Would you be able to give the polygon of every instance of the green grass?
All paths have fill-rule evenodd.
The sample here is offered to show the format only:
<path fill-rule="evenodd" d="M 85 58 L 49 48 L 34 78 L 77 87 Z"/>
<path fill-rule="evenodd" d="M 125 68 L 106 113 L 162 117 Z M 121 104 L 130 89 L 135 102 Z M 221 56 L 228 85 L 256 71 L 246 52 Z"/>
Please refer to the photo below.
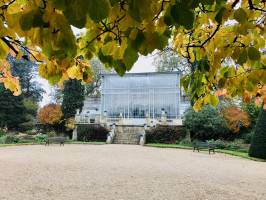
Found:
<path fill-rule="evenodd" d="M 252 157 L 249 156 L 247 152 L 234 151 L 232 150 L 216 149 L 215 151 L 219 153 L 222 153 L 234 156 L 240 157 L 246 159 L 257 161 L 264 162 L 266 162 L 266 160 L 256 158 Z M 144 145 L 150 147 L 165 148 L 172 148 L 183 149 L 192 150 L 192 147 L 190 146 L 181 145 L 177 144 L 156 144 L 152 143 L 150 144 L 149 144 Z M 202 149 L 203 151 L 207 151 L 207 149 Z"/>
<path fill-rule="evenodd" d="M 31 143 L 33 142 L 29 143 L 20 143 L 6 144 L 0 144 L 0 147 L 4 147 L 17 146 L 31 145 L 37 145 L 37 143 Z"/>

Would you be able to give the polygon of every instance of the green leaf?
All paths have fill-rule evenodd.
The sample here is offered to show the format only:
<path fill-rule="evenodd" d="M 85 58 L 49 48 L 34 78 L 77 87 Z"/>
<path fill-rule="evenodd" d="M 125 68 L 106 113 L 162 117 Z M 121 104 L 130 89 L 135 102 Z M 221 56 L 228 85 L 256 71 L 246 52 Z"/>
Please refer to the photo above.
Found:
<path fill-rule="evenodd" d="M 159 50 L 163 50 L 168 43 L 168 37 L 164 36 L 166 35 L 160 34 L 157 32 L 154 33 L 155 37 L 154 35 L 155 39 L 155 46 L 156 46 L 155 48 Z"/>
<path fill-rule="evenodd" d="M 226 11 L 226 9 L 227 8 L 223 7 L 222 8 L 221 7 L 215 17 L 215 19 L 220 25 L 222 22 L 223 16 Z"/>
<path fill-rule="evenodd" d="M 118 60 L 113 60 L 113 66 L 115 70 L 118 74 L 118 75 L 123 76 L 124 75 L 126 71 L 126 67 L 124 63 L 122 62 L 124 61 Z"/>
<path fill-rule="evenodd" d="M 85 26 L 86 22 L 86 13 L 88 9 L 88 3 L 84 0 L 71 0 L 71 6 L 67 6 L 66 10 L 64 10 L 64 14 L 68 20 L 70 24 L 78 28 L 82 28 Z"/>
<path fill-rule="evenodd" d="M 201 3 L 205 5 L 213 5 L 214 4 L 214 0 L 200 0 L 200 4 Z"/>
<path fill-rule="evenodd" d="M 242 24 L 246 22 L 247 22 L 247 14 L 243 8 L 241 8 L 237 9 L 234 13 L 234 19 L 238 21 L 238 22 Z"/>
<path fill-rule="evenodd" d="M 179 3 L 175 4 L 177 5 L 172 6 L 171 11 L 171 15 L 176 23 L 183 26 L 187 29 L 191 29 L 193 28 L 194 18 L 195 18 L 193 10 L 192 10 L 188 8 L 183 6 L 183 4 Z"/>
<path fill-rule="evenodd" d="M 255 87 L 257 84 L 254 85 L 251 81 L 248 81 L 246 84 L 246 90 L 252 92 L 253 92 Z"/>
<path fill-rule="evenodd" d="M 0 59 L 2 59 L 6 58 L 6 57 L 8 53 L 9 48 L 1 39 L 0 41 Z"/>
<path fill-rule="evenodd" d="M 205 58 L 204 58 L 200 60 L 198 64 L 198 67 L 200 71 L 205 72 L 210 70 L 210 66 L 208 60 Z"/>
<path fill-rule="evenodd" d="M 98 22 L 108 17 L 110 11 L 111 5 L 109 1 L 110 0 L 88 0 L 90 1 L 85 1 L 88 5 L 88 13 L 90 17 L 93 21 Z"/>
<path fill-rule="evenodd" d="M 134 49 L 132 48 L 130 44 L 129 44 L 124 53 L 124 62 L 127 70 L 129 71 L 137 60 L 138 58 L 138 52 Z"/>
<path fill-rule="evenodd" d="M 218 82 L 218 87 L 220 88 L 224 88 L 224 87 L 226 83 L 226 79 L 225 78 L 221 78 Z"/>
<path fill-rule="evenodd" d="M 67 8 L 67 4 L 66 0 L 52 0 L 53 3 L 55 7 L 56 8 L 61 10 L 65 10 Z"/>
<path fill-rule="evenodd" d="M 134 41 L 131 41 L 131 44 L 132 48 L 136 49 L 134 50 L 139 50 L 140 47 L 145 40 L 145 37 L 142 31 L 139 31 L 137 34 L 137 35 Z"/>
<path fill-rule="evenodd" d="M 110 0 L 111 7 L 112 6 L 116 5 L 121 1 L 119 0 Z"/>
<path fill-rule="evenodd" d="M 210 105 L 214 106 L 215 108 L 219 103 L 219 98 L 215 95 L 210 94 L 209 97 L 209 101 Z"/>
<path fill-rule="evenodd" d="M 259 60 L 261 56 L 259 51 L 254 47 L 249 47 L 248 50 L 248 56 L 250 60 Z"/>
<path fill-rule="evenodd" d="M 243 65 L 247 60 L 247 53 L 246 49 L 243 49 L 240 54 L 238 60 L 237 58 L 237 63 L 241 65 Z"/>

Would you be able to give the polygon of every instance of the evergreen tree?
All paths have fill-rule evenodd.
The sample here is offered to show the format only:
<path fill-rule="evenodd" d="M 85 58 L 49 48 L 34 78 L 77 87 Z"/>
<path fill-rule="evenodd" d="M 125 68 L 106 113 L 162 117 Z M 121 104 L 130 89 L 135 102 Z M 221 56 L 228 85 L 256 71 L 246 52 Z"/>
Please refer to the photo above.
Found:
<path fill-rule="evenodd" d="M 249 154 L 250 156 L 259 158 L 266 159 L 266 112 L 262 107 L 258 118 L 258 120 L 255 128 L 255 132 L 251 142 L 251 145 L 249 150 Z"/>
<path fill-rule="evenodd" d="M 22 59 L 18 60 L 10 55 L 7 58 L 11 66 L 12 75 L 18 77 L 19 77 L 20 85 L 21 85 L 22 93 L 25 98 L 29 99 L 35 103 L 39 103 L 42 99 L 42 95 L 45 91 L 44 90 L 36 80 L 37 80 L 38 74 L 38 67 L 36 63 L 26 59 Z M 26 52 L 25 51 L 25 56 L 27 56 Z"/>
<path fill-rule="evenodd" d="M 67 119 L 75 116 L 76 111 L 78 108 L 81 112 L 83 106 L 84 96 L 84 87 L 81 83 L 81 81 L 74 79 L 73 79 L 65 82 L 64 86 L 63 95 L 62 109 L 64 116 L 65 119 Z"/>
<path fill-rule="evenodd" d="M 5 89 L 3 85 L 1 83 L 0 88 L 0 124 L 1 128 L 7 127 L 9 129 L 19 129 L 21 124 L 27 121 L 26 114 L 26 108 L 23 102 L 23 98 L 20 94 L 20 96 L 13 96 L 13 95 L 10 91 Z"/>

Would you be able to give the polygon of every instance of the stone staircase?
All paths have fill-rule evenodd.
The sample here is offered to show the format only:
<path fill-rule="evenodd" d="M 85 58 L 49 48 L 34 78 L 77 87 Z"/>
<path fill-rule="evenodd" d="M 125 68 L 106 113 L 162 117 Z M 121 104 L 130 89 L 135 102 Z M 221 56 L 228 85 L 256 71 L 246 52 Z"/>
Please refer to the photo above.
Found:
<path fill-rule="evenodd" d="M 117 126 L 115 130 L 115 136 L 113 142 L 115 144 L 139 144 L 140 138 L 141 133 L 144 131 L 143 127 L 129 126 Z"/>

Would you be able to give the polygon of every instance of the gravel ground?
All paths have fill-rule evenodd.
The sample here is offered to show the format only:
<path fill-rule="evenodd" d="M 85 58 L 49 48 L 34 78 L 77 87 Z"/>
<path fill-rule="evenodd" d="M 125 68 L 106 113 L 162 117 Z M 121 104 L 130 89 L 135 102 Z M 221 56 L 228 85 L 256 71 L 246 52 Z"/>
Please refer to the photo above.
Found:
<path fill-rule="evenodd" d="M 147 147 L 124 145 L 67 145 L 63 147 L 53 145 L 48 147 L 42 146 L 21 146 L 0 148 L 0 200 L 123 200 L 208 200 L 256 200 L 266 200 L 266 163 L 252 161 L 217 153 L 213 155 L 209 155 L 205 152 L 198 153 L 187 150 L 151 148 Z"/>

